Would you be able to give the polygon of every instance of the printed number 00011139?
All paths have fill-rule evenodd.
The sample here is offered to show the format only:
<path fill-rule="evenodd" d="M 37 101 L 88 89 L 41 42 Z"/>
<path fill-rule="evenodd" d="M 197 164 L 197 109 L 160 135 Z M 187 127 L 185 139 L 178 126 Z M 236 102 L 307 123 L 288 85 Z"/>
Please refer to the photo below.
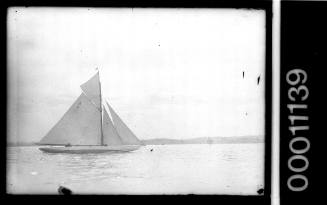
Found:
<path fill-rule="evenodd" d="M 309 161 L 305 154 L 310 148 L 310 142 L 307 137 L 303 136 L 304 132 L 309 130 L 309 126 L 307 125 L 309 117 L 305 115 L 296 115 L 301 110 L 301 114 L 307 110 L 308 106 L 306 102 L 309 96 L 309 91 L 305 83 L 306 83 L 308 78 L 307 74 L 304 70 L 300 69 L 292 69 L 287 73 L 286 77 L 287 83 L 291 86 L 288 90 L 288 101 L 291 102 L 286 105 L 289 110 L 288 118 L 290 122 L 289 130 L 292 138 L 289 142 L 289 148 L 293 155 L 288 159 L 288 167 L 294 174 L 289 177 L 287 183 L 288 188 L 292 191 L 297 191 L 297 192 L 305 190 L 308 186 L 308 181 L 307 177 L 302 173 L 307 170 L 309 166 Z M 294 164 L 295 161 L 302 161 L 303 165 L 295 167 Z M 306 145 L 300 147 L 295 145 L 301 143 Z M 297 125 L 299 121 L 305 122 L 305 124 Z"/>

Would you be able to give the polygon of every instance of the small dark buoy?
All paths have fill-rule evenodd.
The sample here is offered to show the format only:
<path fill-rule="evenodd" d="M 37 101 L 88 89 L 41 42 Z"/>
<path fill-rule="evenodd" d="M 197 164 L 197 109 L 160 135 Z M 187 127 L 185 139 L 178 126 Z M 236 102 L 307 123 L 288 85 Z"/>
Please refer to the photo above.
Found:
<path fill-rule="evenodd" d="M 262 194 L 264 193 L 264 189 L 262 188 L 261 188 L 257 190 L 257 193 L 261 195 Z"/>
<path fill-rule="evenodd" d="M 257 79 L 257 85 L 259 85 L 260 79 L 260 74 L 259 77 Z"/>
<path fill-rule="evenodd" d="M 72 193 L 73 192 L 69 189 L 65 187 L 61 186 L 58 188 L 58 193 L 61 195 L 71 195 Z"/>
<path fill-rule="evenodd" d="M 153 150 L 154 149 L 149 150 L 152 152 Z"/>
<path fill-rule="evenodd" d="M 243 80 L 244 78 L 244 74 L 245 74 L 243 70 Z"/>

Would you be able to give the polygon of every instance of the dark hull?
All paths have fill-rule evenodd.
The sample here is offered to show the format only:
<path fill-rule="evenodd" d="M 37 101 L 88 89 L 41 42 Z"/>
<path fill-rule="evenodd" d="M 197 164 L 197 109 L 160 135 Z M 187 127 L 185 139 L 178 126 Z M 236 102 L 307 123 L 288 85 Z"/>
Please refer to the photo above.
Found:
<path fill-rule="evenodd" d="M 140 146 L 138 145 L 124 145 L 122 146 L 81 146 L 61 147 L 42 147 L 38 149 L 42 151 L 42 152 L 49 153 L 58 153 L 77 154 L 89 154 L 108 153 L 113 153 L 128 152 L 136 150 L 140 148 Z"/>

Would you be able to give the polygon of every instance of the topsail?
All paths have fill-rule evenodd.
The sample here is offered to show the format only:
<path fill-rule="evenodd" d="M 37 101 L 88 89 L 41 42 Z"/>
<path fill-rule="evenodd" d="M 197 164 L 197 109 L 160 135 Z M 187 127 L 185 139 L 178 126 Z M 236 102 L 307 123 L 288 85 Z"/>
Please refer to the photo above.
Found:
<path fill-rule="evenodd" d="M 80 86 L 83 92 L 88 98 L 96 107 L 100 109 L 101 102 L 101 94 L 99 76 L 99 72 L 96 73 L 93 77 L 86 82 Z"/>

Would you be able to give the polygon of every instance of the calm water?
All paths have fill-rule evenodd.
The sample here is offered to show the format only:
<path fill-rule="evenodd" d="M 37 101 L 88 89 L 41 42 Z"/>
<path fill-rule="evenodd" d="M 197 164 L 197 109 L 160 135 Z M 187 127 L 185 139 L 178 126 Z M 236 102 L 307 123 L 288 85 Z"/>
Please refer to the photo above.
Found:
<path fill-rule="evenodd" d="M 191 193 L 198 194 L 257 194 L 257 190 L 263 187 L 264 177 L 264 144 L 259 142 L 254 144 L 220 144 L 208 145 L 204 144 L 194 145 L 147 145 L 133 152 L 120 154 L 51 154 L 43 153 L 36 147 L 8 147 L 7 166 L 7 189 L 9 193 L 56 194 L 60 184 L 69 188 L 75 193 L 82 194 L 187 194 Z"/>

